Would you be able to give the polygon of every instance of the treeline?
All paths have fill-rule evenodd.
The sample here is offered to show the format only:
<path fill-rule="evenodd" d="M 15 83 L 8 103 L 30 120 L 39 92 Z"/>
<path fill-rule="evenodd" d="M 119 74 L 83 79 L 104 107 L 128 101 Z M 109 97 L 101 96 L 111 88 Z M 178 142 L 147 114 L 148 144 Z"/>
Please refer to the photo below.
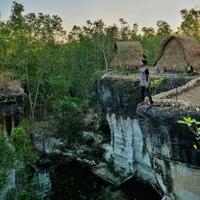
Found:
<path fill-rule="evenodd" d="M 51 114 L 59 119 L 63 117 L 67 122 L 71 114 L 81 124 L 79 117 L 84 109 L 88 108 L 94 95 L 94 86 L 97 78 L 103 70 L 107 69 L 113 57 L 113 45 L 115 41 L 120 40 L 126 41 L 129 40 L 139 40 L 142 44 L 151 65 L 155 58 L 158 45 L 162 39 L 174 33 L 188 35 L 200 40 L 200 10 L 191 9 L 191 10 L 181 10 L 182 23 L 175 33 L 167 22 L 160 20 L 157 23 L 157 29 L 150 27 L 143 27 L 140 31 L 137 22 L 132 26 L 123 19 L 120 19 L 120 26 L 113 25 L 107 27 L 102 20 L 91 22 L 89 19 L 83 27 L 74 26 L 69 33 L 65 32 L 62 25 L 62 19 L 55 15 L 52 16 L 40 13 L 38 14 L 32 13 L 25 15 L 23 13 L 24 9 L 23 5 L 13 1 L 10 18 L 6 21 L 0 21 L 0 66 L 2 71 L 8 70 L 15 73 L 16 78 L 21 81 L 26 93 L 26 110 L 32 120 L 41 118 L 43 119 Z"/>

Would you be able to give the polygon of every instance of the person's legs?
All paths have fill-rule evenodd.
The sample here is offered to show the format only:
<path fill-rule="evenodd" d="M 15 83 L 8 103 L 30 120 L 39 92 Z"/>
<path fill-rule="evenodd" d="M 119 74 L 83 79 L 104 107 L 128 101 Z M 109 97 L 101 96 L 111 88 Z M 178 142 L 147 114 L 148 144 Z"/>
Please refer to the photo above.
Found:
<path fill-rule="evenodd" d="M 150 92 L 149 88 L 146 88 L 146 95 L 147 95 L 149 99 L 151 104 L 153 104 L 153 102 Z"/>
<path fill-rule="evenodd" d="M 143 102 L 145 98 L 145 87 L 143 86 L 141 86 L 141 102 Z"/>

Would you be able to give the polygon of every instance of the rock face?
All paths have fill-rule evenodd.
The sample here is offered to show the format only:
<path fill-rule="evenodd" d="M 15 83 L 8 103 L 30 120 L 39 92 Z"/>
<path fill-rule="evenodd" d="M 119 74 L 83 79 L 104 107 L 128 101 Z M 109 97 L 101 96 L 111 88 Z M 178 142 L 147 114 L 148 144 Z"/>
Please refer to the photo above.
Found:
<path fill-rule="evenodd" d="M 144 106 L 137 109 L 137 114 L 139 121 L 140 126 L 143 134 L 143 144 L 145 148 L 145 152 L 150 156 L 151 164 L 151 168 L 153 169 L 155 177 L 163 192 L 164 193 L 176 199 L 186 200 L 187 199 L 199 199 L 200 191 L 198 185 L 199 180 L 200 182 L 200 167 L 200 151 L 195 149 L 194 149 L 193 145 L 197 143 L 193 135 L 189 132 L 188 128 L 182 125 L 178 124 L 178 120 L 185 116 L 187 114 L 179 110 L 170 108 L 154 107 Z M 200 119 L 200 114 L 188 113 L 191 116 L 195 117 L 196 119 Z"/>
<path fill-rule="evenodd" d="M 110 127 L 111 133 L 111 150 L 110 154 L 113 160 L 116 171 L 120 174 L 123 170 L 126 178 L 131 175 L 139 178 L 152 185 L 162 193 L 164 199 L 189 200 L 189 199 L 198 200 L 200 199 L 200 192 L 198 183 L 200 182 L 200 152 L 194 148 L 194 144 L 198 146 L 195 137 L 191 134 L 186 126 L 178 124 L 178 120 L 189 115 L 197 119 L 200 119 L 200 113 L 195 112 L 187 113 L 177 108 L 167 107 L 159 107 L 146 105 L 138 108 L 136 106 L 139 100 L 139 89 L 136 82 L 124 80 L 121 78 L 116 80 L 112 77 L 107 77 L 100 80 L 99 91 L 99 98 L 102 109 L 106 114 L 106 117 Z M 156 91 L 162 91 L 161 87 Z"/>

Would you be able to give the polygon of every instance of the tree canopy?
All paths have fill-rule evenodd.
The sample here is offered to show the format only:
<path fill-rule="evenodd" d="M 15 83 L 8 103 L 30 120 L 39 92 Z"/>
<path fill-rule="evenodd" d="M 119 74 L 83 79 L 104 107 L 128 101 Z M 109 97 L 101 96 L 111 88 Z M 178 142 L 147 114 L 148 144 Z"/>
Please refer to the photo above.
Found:
<path fill-rule="evenodd" d="M 86 109 L 95 99 L 95 85 L 98 77 L 102 72 L 108 68 L 113 58 L 113 46 L 116 41 L 124 41 L 135 40 L 140 41 L 148 58 L 150 65 L 154 63 L 158 47 L 162 39 L 174 33 L 178 34 L 189 35 L 198 39 L 200 38 L 200 11 L 195 9 L 187 10 L 185 9 L 180 12 L 182 19 L 180 26 L 174 31 L 167 22 L 159 19 L 156 24 L 157 28 L 151 27 L 142 27 L 141 30 L 139 26 L 135 21 L 132 25 L 122 18 L 119 19 L 120 25 L 114 24 L 108 27 L 101 19 L 96 21 L 87 20 L 84 26 L 79 26 L 75 25 L 69 33 L 66 33 L 62 24 L 62 20 L 59 16 L 40 13 L 34 13 L 24 14 L 25 9 L 23 5 L 14 1 L 11 10 L 10 18 L 6 21 L 0 21 L 0 62 L 1 70 L 8 70 L 14 73 L 17 79 L 21 81 L 27 95 L 25 101 L 25 114 L 32 120 L 44 118 L 50 115 L 57 115 L 60 108 L 66 103 L 62 102 L 67 100 L 66 105 L 73 105 L 72 100 L 81 109 Z"/>

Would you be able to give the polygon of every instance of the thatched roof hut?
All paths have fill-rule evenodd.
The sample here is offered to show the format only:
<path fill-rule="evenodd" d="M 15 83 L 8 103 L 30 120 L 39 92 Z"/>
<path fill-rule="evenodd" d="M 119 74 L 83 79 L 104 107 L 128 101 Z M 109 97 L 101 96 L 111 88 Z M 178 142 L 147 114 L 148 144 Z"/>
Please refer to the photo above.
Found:
<path fill-rule="evenodd" d="M 184 72 L 187 70 L 187 66 L 189 65 L 193 67 L 193 71 L 197 73 L 200 73 L 200 44 L 196 41 L 193 39 L 189 37 L 177 36 L 170 36 L 161 43 L 157 58 L 155 63 L 157 68 L 158 72 L 170 71 L 171 72 Z"/>
<path fill-rule="evenodd" d="M 137 41 L 129 41 L 125 42 L 116 42 L 114 46 L 114 50 L 115 54 L 114 58 L 111 63 L 111 67 L 113 68 L 114 67 L 120 66 L 124 67 L 128 69 L 133 69 L 138 68 L 141 64 L 141 62 L 144 57 L 142 45 Z"/>
<path fill-rule="evenodd" d="M 12 78 L 6 76 L 6 74 L 2 73 L 0 75 L 0 127 L 10 135 L 12 131 L 12 128 L 17 126 L 18 125 L 21 118 L 23 103 L 23 98 L 25 94 L 23 89 L 20 84 L 17 80 L 12 80 Z"/>

